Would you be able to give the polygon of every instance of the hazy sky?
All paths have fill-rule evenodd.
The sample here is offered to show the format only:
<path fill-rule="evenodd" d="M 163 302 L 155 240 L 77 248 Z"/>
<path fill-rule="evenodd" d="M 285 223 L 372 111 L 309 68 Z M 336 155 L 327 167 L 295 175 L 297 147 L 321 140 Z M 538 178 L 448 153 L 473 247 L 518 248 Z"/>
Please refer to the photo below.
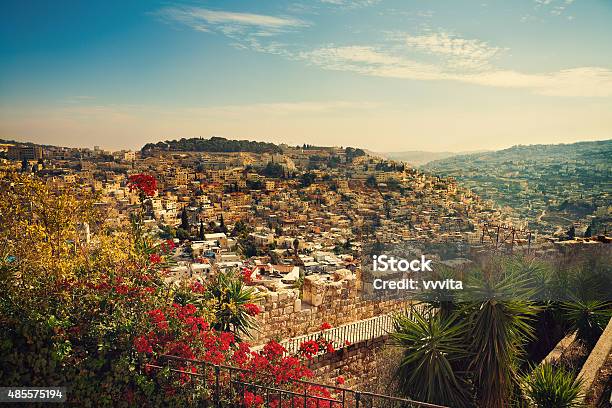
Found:
<path fill-rule="evenodd" d="M 4 1 L 0 5 L 0 137 L 61 145 L 138 149 L 147 142 L 185 137 L 212 136 L 303 144 L 358 146 L 378 151 L 495 149 L 517 144 L 568 142 L 612 138 L 612 0 L 524 0 L 434 1 L 417 0 L 159 1 Z"/>

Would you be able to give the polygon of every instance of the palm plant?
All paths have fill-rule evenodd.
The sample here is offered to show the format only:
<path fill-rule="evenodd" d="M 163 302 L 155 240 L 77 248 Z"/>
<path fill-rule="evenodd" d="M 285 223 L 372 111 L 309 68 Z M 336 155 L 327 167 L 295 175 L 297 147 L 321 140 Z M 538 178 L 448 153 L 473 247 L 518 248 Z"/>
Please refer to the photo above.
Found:
<path fill-rule="evenodd" d="M 571 330 L 576 332 L 577 339 L 581 341 L 590 349 L 594 347 L 599 337 L 605 328 L 612 314 L 612 302 L 601 301 L 597 300 L 585 300 L 576 299 L 572 302 L 566 302 L 562 304 L 562 310 L 569 325 Z"/>
<path fill-rule="evenodd" d="M 456 316 L 442 316 L 431 311 L 420 312 L 414 308 L 396 316 L 394 321 L 395 331 L 392 335 L 394 344 L 403 348 L 403 358 L 397 374 L 403 393 L 417 399 L 457 407 L 464 407 L 469 406 L 469 395 L 467 384 L 463 381 L 462 374 L 458 369 L 461 362 L 466 356 L 464 341 L 466 326 L 458 320 Z"/>
<path fill-rule="evenodd" d="M 256 300 L 254 289 L 246 286 L 235 271 L 229 271 L 225 272 L 220 272 L 214 277 L 210 281 L 207 285 L 204 294 L 204 298 L 210 310 L 214 311 L 215 321 L 212 325 L 213 328 L 220 331 L 231 331 L 239 338 L 243 335 L 249 336 L 251 330 L 255 328 L 255 322 L 245 306 L 250 303 Z"/>
<path fill-rule="evenodd" d="M 490 408 L 504 407 L 511 398 L 512 393 L 518 383 L 518 367 L 524 343 L 533 336 L 533 329 L 530 323 L 538 309 L 530 300 L 534 294 L 532 279 L 520 270 L 502 263 L 496 272 L 489 271 L 472 277 L 468 284 L 466 301 L 461 307 L 466 317 L 469 330 L 469 346 L 473 356 L 468 368 L 473 373 L 480 406 Z"/>
<path fill-rule="evenodd" d="M 555 368 L 551 364 L 545 363 L 535 368 L 531 373 L 523 378 L 522 387 L 524 395 L 527 400 L 528 406 L 540 408 L 574 408 L 583 407 L 581 391 L 581 383 L 580 379 L 575 379 L 572 373 L 561 368 Z"/>

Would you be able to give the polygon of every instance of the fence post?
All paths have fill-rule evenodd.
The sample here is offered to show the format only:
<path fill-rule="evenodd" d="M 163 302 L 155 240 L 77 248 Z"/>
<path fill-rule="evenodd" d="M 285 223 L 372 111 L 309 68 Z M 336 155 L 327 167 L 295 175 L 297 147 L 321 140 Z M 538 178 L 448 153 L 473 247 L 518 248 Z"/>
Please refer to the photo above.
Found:
<path fill-rule="evenodd" d="M 220 367 L 219 365 L 215 365 L 215 398 L 217 407 L 221 407 L 220 394 Z"/>
<path fill-rule="evenodd" d="M 356 391 L 355 394 L 355 408 L 359 408 L 360 406 L 361 393 L 358 391 Z"/>

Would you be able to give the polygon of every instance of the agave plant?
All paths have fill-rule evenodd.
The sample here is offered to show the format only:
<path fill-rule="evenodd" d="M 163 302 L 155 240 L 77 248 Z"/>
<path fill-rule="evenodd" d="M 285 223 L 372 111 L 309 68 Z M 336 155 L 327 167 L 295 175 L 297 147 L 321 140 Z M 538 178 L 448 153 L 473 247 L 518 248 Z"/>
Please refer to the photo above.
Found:
<path fill-rule="evenodd" d="M 561 368 L 555 368 L 551 364 L 545 363 L 535 368 L 532 372 L 523 378 L 522 383 L 523 394 L 527 400 L 528 406 L 540 408 L 576 408 L 584 406 L 581 391 L 581 379 L 575 379 L 572 373 Z"/>
<path fill-rule="evenodd" d="M 612 314 L 612 302 L 608 302 L 596 300 L 590 300 L 584 301 L 576 299 L 572 302 L 563 303 L 562 308 L 566 319 L 569 324 L 571 330 L 576 332 L 577 339 L 581 341 L 589 348 L 593 348 L 599 337 L 605 328 Z"/>
<path fill-rule="evenodd" d="M 442 316 L 430 310 L 422 313 L 414 308 L 396 316 L 394 322 L 395 333 L 391 335 L 394 344 L 403 349 L 403 356 L 398 372 L 399 385 L 404 394 L 417 399 L 457 407 L 464 407 L 469 406 L 469 394 L 467 384 L 463 381 L 462 374 L 458 368 L 462 360 L 466 358 L 466 348 L 463 342 L 465 336 L 466 326 L 458 320 L 456 316 Z"/>
<path fill-rule="evenodd" d="M 461 309 L 466 317 L 469 330 L 469 347 L 473 354 L 468 369 L 473 373 L 477 391 L 479 406 L 490 408 L 505 407 L 519 381 L 518 368 L 524 345 L 533 335 L 532 320 L 538 309 L 531 300 L 534 294 L 531 278 L 522 271 L 503 264 L 498 270 L 474 275 L 468 284 L 466 300 Z"/>

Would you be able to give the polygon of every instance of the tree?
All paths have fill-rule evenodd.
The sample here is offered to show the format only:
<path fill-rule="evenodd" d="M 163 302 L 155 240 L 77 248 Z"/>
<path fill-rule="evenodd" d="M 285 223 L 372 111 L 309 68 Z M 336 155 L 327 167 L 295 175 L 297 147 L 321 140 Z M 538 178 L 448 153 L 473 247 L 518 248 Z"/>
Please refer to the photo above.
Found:
<path fill-rule="evenodd" d="M 368 177 L 366 181 L 366 185 L 372 188 L 378 187 L 377 186 L 378 184 L 374 175 L 372 175 Z"/>
<path fill-rule="evenodd" d="M 573 240 L 574 239 L 576 234 L 575 227 L 573 224 L 568 230 L 567 233 L 567 237 L 569 240 Z"/>
<path fill-rule="evenodd" d="M 584 236 L 586 238 L 591 237 L 592 235 L 592 229 L 590 224 L 585 231 Z"/>
<path fill-rule="evenodd" d="M 307 187 L 314 183 L 316 177 L 315 173 L 307 172 L 302 174 L 300 182 L 302 188 L 303 187 Z"/>
<path fill-rule="evenodd" d="M 300 242 L 298 238 L 295 238 L 293 242 L 294 253 L 296 257 L 298 254 L 298 253 Z"/>
<path fill-rule="evenodd" d="M 181 215 L 181 221 L 180 228 L 186 231 L 188 231 L 190 230 L 190 226 L 188 214 L 186 209 L 185 206 L 182 210 Z"/>

